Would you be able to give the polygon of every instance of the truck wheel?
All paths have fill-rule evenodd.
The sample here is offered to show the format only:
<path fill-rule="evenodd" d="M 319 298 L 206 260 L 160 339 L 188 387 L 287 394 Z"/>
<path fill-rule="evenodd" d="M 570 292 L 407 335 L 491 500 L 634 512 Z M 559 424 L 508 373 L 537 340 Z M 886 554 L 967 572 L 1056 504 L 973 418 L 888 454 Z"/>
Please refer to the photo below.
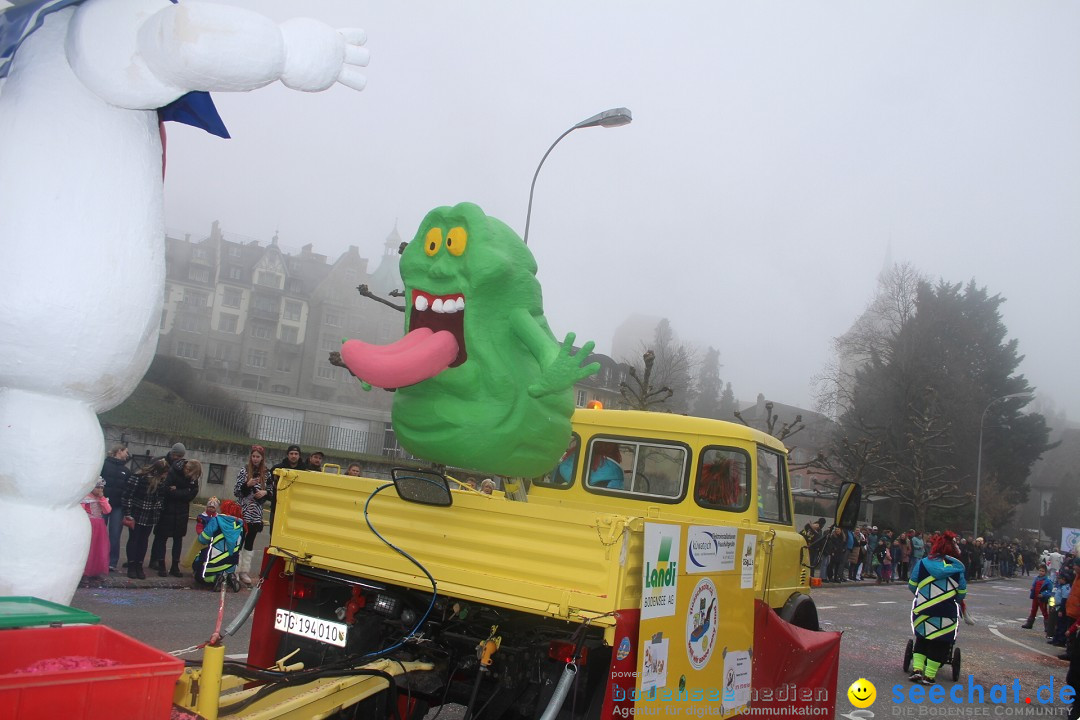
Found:
<path fill-rule="evenodd" d="M 779 612 L 780 617 L 787 622 L 807 630 L 820 631 L 820 626 L 816 606 L 812 598 L 808 595 L 801 593 L 794 593 L 787 601 L 784 606 Z"/>

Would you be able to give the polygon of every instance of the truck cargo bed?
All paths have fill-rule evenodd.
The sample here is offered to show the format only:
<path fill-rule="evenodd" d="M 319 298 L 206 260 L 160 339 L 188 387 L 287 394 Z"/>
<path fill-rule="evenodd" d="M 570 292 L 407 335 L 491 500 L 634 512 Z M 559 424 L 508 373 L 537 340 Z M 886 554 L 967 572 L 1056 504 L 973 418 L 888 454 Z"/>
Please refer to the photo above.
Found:
<path fill-rule="evenodd" d="M 377 537 L 363 519 L 366 502 L 371 523 L 384 538 L 411 555 L 437 579 L 439 594 L 562 618 L 590 618 L 640 603 L 642 523 L 640 518 L 532 501 L 525 503 L 507 500 L 500 492 L 490 496 L 466 491 L 453 491 L 451 507 L 434 507 L 402 501 L 385 480 L 309 472 L 290 472 L 279 479 L 277 509 L 269 552 L 287 558 L 300 558 L 306 564 L 373 581 L 427 590 L 431 583 L 416 566 Z M 600 624 L 612 624 L 611 618 L 600 618 Z"/>

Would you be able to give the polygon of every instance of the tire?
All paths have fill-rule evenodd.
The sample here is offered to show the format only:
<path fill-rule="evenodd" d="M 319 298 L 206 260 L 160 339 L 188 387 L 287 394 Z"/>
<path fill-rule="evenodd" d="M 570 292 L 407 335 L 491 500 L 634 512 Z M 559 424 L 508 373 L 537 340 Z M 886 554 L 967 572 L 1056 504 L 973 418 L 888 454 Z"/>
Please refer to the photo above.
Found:
<path fill-rule="evenodd" d="M 903 669 L 905 673 L 910 673 L 912 669 L 913 647 L 914 644 L 913 639 L 908 639 L 905 649 L 903 661 Z"/>
<path fill-rule="evenodd" d="M 951 655 L 952 679 L 954 682 L 959 680 L 961 669 L 961 651 L 959 647 L 954 647 Z"/>

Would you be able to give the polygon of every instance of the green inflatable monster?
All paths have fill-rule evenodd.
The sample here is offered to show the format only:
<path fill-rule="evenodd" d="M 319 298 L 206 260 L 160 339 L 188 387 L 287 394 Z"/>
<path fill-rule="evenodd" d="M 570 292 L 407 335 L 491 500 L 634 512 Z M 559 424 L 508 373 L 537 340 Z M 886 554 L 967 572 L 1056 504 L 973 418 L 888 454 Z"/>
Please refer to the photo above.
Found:
<path fill-rule="evenodd" d="M 401 445 L 414 455 L 439 463 L 512 477 L 537 477 L 556 465 L 569 442 L 574 383 L 599 371 L 599 364 L 580 365 L 593 349 L 592 341 L 573 354 L 574 333 L 568 334 L 560 347 L 543 314 L 541 290 L 532 253 L 513 230 L 472 203 L 463 203 L 430 211 L 401 257 L 400 269 L 408 305 L 405 338 L 385 348 L 351 340 L 342 344 L 341 357 L 348 369 L 361 380 L 386 389 L 398 388 L 392 410 L 393 427 Z"/>

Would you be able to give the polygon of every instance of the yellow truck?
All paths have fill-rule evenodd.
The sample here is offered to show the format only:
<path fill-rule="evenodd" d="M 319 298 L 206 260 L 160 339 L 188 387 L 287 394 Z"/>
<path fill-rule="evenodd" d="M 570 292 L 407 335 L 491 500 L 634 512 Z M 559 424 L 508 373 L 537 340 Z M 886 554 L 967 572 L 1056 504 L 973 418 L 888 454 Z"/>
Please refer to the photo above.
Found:
<path fill-rule="evenodd" d="M 310 669 L 356 667 L 373 660 L 402 665 L 392 690 L 339 702 L 338 708 L 359 700 L 349 716 L 422 718 L 429 708 L 453 703 L 466 706 L 470 717 L 580 720 L 654 714 L 694 717 L 731 717 L 762 702 L 759 664 L 767 653 L 762 619 L 817 632 L 817 612 L 810 594 L 807 544 L 794 526 L 785 447 L 772 436 L 738 424 L 662 413 L 584 409 L 573 416 L 573 437 L 565 457 L 545 477 L 512 483 L 488 496 L 431 471 L 395 469 L 392 481 L 324 473 L 279 471 L 275 517 L 263 570 L 264 583 L 253 617 L 248 663 L 266 668 L 282 658 Z M 842 488 L 836 518 L 841 527 L 857 512 L 858 486 Z"/>

